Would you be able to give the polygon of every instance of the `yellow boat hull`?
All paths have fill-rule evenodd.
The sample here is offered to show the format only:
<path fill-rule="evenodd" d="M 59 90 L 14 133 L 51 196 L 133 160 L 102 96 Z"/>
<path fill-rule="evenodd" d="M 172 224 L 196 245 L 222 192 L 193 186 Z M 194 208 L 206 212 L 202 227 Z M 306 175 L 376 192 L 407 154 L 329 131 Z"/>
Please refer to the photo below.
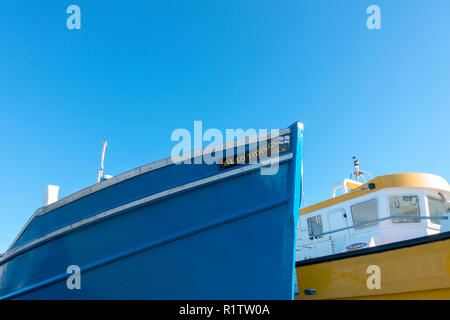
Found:
<path fill-rule="evenodd" d="M 299 290 L 299 294 L 295 299 L 417 299 L 450 299 L 450 235 L 445 236 L 441 235 L 428 237 L 434 241 L 428 241 L 411 244 L 406 242 L 404 246 L 388 247 L 384 250 L 372 253 L 368 251 L 355 252 L 349 255 L 341 254 L 341 258 L 331 258 L 325 261 L 308 264 L 304 262 L 299 263 L 296 268 Z M 315 292 L 311 290 L 316 290 L 314 295 L 306 295 L 304 291 Z"/>

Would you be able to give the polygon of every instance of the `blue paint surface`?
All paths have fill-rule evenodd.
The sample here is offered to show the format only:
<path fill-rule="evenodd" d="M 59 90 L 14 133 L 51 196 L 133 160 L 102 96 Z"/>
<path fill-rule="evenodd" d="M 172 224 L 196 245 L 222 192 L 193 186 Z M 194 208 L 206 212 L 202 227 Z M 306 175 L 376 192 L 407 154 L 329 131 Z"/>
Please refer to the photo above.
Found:
<path fill-rule="evenodd" d="M 291 299 L 293 295 L 295 252 L 295 229 L 300 202 L 302 129 L 295 123 L 291 128 L 292 158 L 281 163 L 277 175 L 261 175 L 259 169 L 245 172 L 154 201 L 66 233 L 0 262 L 0 298 L 35 299 Z M 16 248 L 44 235 L 87 217 L 161 191 L 224 172 L 215 165 L 187 165 L 183 164 L 164 167 L 114 185 L 54 210 L 33 220 L 17 242 Z M 68 290 L 66 283 L 68 276 L 66 270 L 69 265 L 78 265 L 81 269 L 81 290 Z"/>

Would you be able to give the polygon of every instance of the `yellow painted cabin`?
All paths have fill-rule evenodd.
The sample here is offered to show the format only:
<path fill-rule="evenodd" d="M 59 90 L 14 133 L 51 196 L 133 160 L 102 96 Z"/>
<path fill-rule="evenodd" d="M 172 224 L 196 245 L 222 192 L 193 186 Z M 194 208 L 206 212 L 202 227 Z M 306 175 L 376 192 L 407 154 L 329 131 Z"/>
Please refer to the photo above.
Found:
<path fill-rule="evenodd" d="M 410 173 L 381 176 L 365 182 L 358 182 L 360 172 L 355 162 L 356 180 L 345 180 L 333 189 L 332 198 L 301 210 L 297 234 L 296 270 L 298 287 L 296 299 L 450 299 L 450 186 L 446 180 L 435 175 L 418 173 Z M 343 191 L 343 195 L 335 196 L 338 189 Z"/>

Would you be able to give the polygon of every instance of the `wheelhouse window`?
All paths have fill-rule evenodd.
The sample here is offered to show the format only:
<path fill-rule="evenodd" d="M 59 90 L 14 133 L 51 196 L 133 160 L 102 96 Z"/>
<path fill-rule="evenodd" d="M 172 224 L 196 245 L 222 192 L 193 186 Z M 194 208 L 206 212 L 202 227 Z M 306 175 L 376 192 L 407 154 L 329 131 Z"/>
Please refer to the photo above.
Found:
<path fill-rule="evenodd" d="M 320 234 L 323 233 L 323 227 L 322 220 L 320 215 L 316 215 L 318 216 L 311 217 L 307 219 L 308 231 L 310 239 L 311 238 L 316 237 Z"/>
<path fill-rule="evenodd" d="M 351 210 L 353 222 L 354 225 L 364 224 L 354 229 L 359 229 L 364 228 L 378 224 L 378 222 L 368 223 L 367 222 L 378 219 L 378 212 L 377 199 L 373 199 L 371 200 L 365 201 L 351 206 Z"/>
<path fill-rule="evenodd" d="M 450 213 L 450 203 L 446 202 L 445 198 L 439 199 L 432 197 L 427 197 L 428 201 L 428 205 L 430 216 L 431 217 L 439 217 L 444 215 Z M 432 223 L 440 225 L 442 220 L 438 219 L 432 219 L 431 221 Z"/>
<path fill-rule="evenodd" d="M 391 196 L 389 200 L 390 210 L 390 216 L 400 216 L 403 218 L 395 218 L 391 219 L 393 223 L 417 223 L 421 222 L 421 219 L 417 218 L 416 219 L 412 218 L 406 218 L 409 216 L 415 217 L 420 216 L 419 200 L 417 196 L 408 195 L 404 196 Z"/>

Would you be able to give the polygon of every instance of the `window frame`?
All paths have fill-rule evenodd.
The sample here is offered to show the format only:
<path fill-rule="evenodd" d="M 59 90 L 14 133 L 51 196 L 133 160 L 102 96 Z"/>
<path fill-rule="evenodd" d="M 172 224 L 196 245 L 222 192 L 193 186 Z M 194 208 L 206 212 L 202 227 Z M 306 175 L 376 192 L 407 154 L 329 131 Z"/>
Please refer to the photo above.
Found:
<path fill-rule="evenodd" d="M 429 217 L 433 216 L 431 214 L 429 203 L 429 199 L 441 201 L 441 199 L 439 199 L 438 195 L 434 194 L 426 193 L 425 195 L 425 199 L 426 199 L 425 203 L 427 215 Z M 435 221 L 431 219 L 428 219 L 429 223 L 428 225 L 435 228 L 440 228 L 441 226 L 441 224 L 437 224 L 433 222 Z M 442 221 L 441 219 L 440 221 Z"/>
<path fill-rule="evenodd" d="M 354 217 L 352 209 L 353 206 L 356 205 L 367 202 L 375 200 L 376 201 L 377 211 L 377 218 L 374 220 L 377 220 L 381 218 L 380 213 L 381 213 L 380 208 L 380 201 L 378 197 L 373 197 L 375 198 L 370 198 L 366 200 L 360 201 L 349 205 L 349 211 L 351 216 L 352 226 L 355 226 L 356 224 L 354 220 Z M 381 221 L 377 221 L 372 224 L 368 224 L 364 226 L 351 228 L 353 232 L 357 232 L 369 230 L 371 230 L 367 228 L 373 228 L 378 226 L 380 222 Z"/>
<path fill-rule="evenodd" d="M 324 231 L 324 219 L 322 219 L 322 215 L 320 214 L 314 214 L 316 215 L 311 215 L 311 216 L 306 218 L 306 224 L 308 235 L 309 240 L 311 240 L 318 239 L 324 237 L 321 235 L 316 236 L 314 235 L 310 235 L 310 226 L 308 221 L 313 218 L 318 217 L 320 218 L 320 222 L 321 228 L 322 229 L 320 233 L 323 233 Z"/>
<path fill-rule="evenodd" d="M 424 194 L 420 194 L 416 192 L 412 192 L 408 193 L 398 193 L 388 194 L 387 197 L 387 211 L 388 217 L 391 217 L 390 202 L 390 198 L 393 197 L 414 196 L 416 196 L 418 199 L 419 217 L 423 217 L 426 216 L 426 212 L 427 212 L 423 206 L 425 205 L 424 202 Z M 393 219 L 388 219 L 391 226 L 417 226 L 421 224 L 423 224 L 425 219 L 421 219 L 420 218 L 418 222 L 393 222 Z M 413 219 L 415 218 L 410 218 Z"/>

